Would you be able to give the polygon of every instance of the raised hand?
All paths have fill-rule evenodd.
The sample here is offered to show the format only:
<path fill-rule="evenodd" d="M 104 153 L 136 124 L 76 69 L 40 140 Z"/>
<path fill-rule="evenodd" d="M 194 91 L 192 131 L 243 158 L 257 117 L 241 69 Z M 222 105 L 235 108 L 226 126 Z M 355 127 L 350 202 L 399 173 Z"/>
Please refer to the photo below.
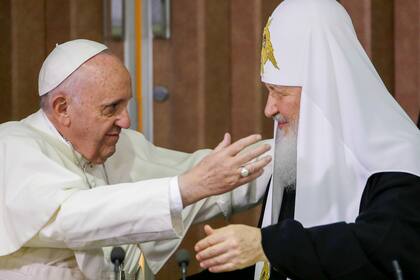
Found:
<path fill-rule="evenodd" d="M 261 140 L 261 135 L 252 135 L 241 139 L 231 144 L 230 135 L 227 133 L 221 143 L 216 147 L 214 151 L 201 160 L 197 165 L 179 177 L 179 186 L 184 207 L 201 199 L 209 196 L 224 193 L 253 180 L 260 176 L 263 172 L 263 168 L 271 161 L 271 156 L 267 155 L 259 159 L 257 158 L 272 148 L 267 144 L 263 144 L 253 149 L 240 153 L 245 148 Z M 250 172 L 248 176 L 241 175 L 241 168 L 244 167 Z"/>

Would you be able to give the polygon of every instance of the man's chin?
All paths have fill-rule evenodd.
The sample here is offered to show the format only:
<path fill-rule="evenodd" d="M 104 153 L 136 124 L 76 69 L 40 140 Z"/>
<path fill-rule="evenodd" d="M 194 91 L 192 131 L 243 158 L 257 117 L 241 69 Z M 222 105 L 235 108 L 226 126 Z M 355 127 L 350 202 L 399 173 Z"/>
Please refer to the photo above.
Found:
<path fill-rule="evenodd" d="M 287 123 L 279 124 L 278 127 L 279 131 L 280 131 L 282 136 L 289 136 L 293 134 L 297 134 L 297 126 L 296 122 L 285 122 Z"/>
<path fill-rule="evenodd" d="M 114 154 L 116 150 L 115 145 L 112 146 L 107 148 L 100 152 L 98 159 L 96 163 L 98 164 L 102 164 L 103 163 Z"/>
<path fill-rule="evenodd" d="M 111 149 L 110 147 L 106 154 L 106 158 L 108 158 L 112 156 L 115 152 L 116 151 L 115 144 Z"/>
<path fill-rule="evenodd" d="M 289 125 L 286 124 L 281 127 L 279 126 L 278 130 L 279 134 L 278 136 L 285 137 L 290 135 L 291 131 L 291 129 Z"/>

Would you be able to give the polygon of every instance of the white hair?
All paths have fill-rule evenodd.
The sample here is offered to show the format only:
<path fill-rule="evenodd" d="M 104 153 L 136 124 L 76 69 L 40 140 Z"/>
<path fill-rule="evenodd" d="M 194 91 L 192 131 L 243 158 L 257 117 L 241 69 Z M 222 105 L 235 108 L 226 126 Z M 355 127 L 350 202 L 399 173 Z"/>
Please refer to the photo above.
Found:
<path fill-rule="evenodd" d="M 297 160 L 297 129 L 298 127 L 297 122 L 292 122 L 290 128 L 286 134 L 282 129 L 278 129 L 275 140 L 276 142 L 275 157 L 274 157 L 276 169 L 274 173 L 275 178 L 274 179 L 276 183 L 280 187 L 295 187 L 296 180 Z"/>

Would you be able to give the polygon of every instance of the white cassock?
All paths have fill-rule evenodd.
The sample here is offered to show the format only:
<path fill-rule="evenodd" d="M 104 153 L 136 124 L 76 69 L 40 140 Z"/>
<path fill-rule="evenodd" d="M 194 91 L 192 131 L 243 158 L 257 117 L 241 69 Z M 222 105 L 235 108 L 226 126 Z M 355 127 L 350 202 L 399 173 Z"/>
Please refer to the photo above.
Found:
<path fill-rule="evenodd" d="M 236 189 L 232 192 L 204 199 L 183 209 L 176 176 L 188 170 L 211 150 L 201 150 L 191 154 L 173 151 L 157 147 L 147 141 L 140 133 L 130 130 L 122 130 L 115 154 L 102 165 L 90 165 L 61 137 L 42 112 L 38 112 L 19 122 L 0 124 L 0 279 L 47 279 L 113 279 L 113 267 L 109 259 L 110 246 L 122 244 L 135 244 L 124 247 L 127 252 L 125 268 L 129 280 L 137 272 L 140 255 L 143 254 L 152 272 L 156 274 L 177 247 L 192 222 L 200 222 L 222 213 L 227 217 L 234 210 L 248 207 L 258 202 L 262 198 L 271 173 L 266 172 L 254 182 Z M 266 170 L 272 170 L 270 165 Z"/>

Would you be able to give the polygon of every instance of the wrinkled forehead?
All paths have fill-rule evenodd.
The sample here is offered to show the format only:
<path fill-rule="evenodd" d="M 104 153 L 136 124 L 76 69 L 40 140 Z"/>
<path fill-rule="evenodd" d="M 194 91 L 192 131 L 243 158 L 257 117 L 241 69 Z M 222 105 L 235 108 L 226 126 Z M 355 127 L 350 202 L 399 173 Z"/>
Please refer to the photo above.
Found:
<path fill-rule="evenodd" d="M 103 51 L 82 64 L 80 68 L 76 71 L 80 72 L 85 71 L 90 73 L 84 78 L 90 79 L 93 77 L 89 75 L 94 75 L 102 76 L 102 78 L 109 79 L 120 76 L 125 76 L 129 75 L 127 68 L 123 64 L 121 60 L 111 53 L 107 51 Z"/>
<path fill-rule="evenodd" d="M 264 83 L 264 84 L 270 94 L 270 92 L 276 93 L 285 94 L 292 96 L 297 96 L 299 99 L 302 91 L 302 87 L 300 86 L 294 86 L 278 85 L 266 83 Z"/>

